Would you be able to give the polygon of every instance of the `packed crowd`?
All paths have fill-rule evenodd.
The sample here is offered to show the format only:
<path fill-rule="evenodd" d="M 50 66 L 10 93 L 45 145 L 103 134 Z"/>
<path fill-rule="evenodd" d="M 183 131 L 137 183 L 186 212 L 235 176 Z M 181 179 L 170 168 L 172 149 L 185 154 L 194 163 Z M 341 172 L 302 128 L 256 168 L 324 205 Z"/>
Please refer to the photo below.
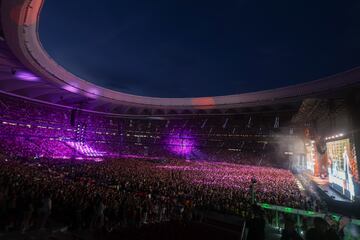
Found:
<path fill-rule="evenodd" d="M 50 214 L 57 221 L 66 223 L 75 228 L 88 228 L 105 226 L 110 229 L 127 226 L 140 226 L 147 223 L 153 223 L 174 220 L 189 220 L 203 210 L 211 210 L 240 215 L 246 218 L 252 202 L 251 182 L 257 179 L 254 185 L 256 201 L 301 208 L 305 206 L 299 189 L 292 174 L 286 170 L 264 167 L 246 166 L 226 163 L 192 162 L 173 160 L 166 161 L 125 159 L 111 160 L 100 162 L 57 160 L 24 160 L 2 159 L 0 166 L 0 206 L 1 216 L 7 216 L 2 224 L 8 228 L 21 227 L 24 231 L 32 226 L 44 227 Z"/>

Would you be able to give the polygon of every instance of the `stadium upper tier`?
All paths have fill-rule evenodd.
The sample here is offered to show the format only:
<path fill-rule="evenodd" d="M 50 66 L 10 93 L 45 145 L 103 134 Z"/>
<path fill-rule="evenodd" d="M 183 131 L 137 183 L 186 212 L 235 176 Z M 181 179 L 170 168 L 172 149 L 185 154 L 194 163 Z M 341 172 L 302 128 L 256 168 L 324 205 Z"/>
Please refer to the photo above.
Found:
<path fill-rule="evenodd" d="M 97 157 L 108 158 L 124 156 L 133 156 L 145 158 L 151 157 L 163 157 L 213 160 L 263 163 L 268 162 L 274 165 L 276 160 L 282 160 L 281 156 L 273 157 L 277 154 L 288 150 L 286 146 L 279 145 L 285 138 L 289 142 L 296 140 L 297 129 L 293 129 L 292 134 L 289 125 L 293 114 L 289 112 L 279 113 L 261 113 L 248 115 L 244 114 L 235 116 L 212 116 L 150 117 L 121 117 L 78 110 L 67 107 L 57 107 L 3 94 L 0 94 L 0 152 L 8 156 L 33 158 L 34 157 L 61 158 L 93 158 Z M 280 151 L 275 151 L 281 147 L 286 147 Z"/>
<path fill-rule="evenodd" d="M 59 65 L 46 53 L 41 44 L 38 33 L 39 18 L 44 0 L 1 0 L 1 30 L 2 40 L 0 44 L 0 90 L 7 93 L 52 103 L 96 111 L 123 114 L 156 115 L 175 114 L 211 114 L 238 113 L 247 108 L 256 108 L 260 111 L 265 107 L 271 106 L 280 109 L 293 103 L 298 106 L 299 101 L 309 97 L 329 95 L 334 96 L 334 93 L 345 95 L 343 89 L 349 89 L 355 85 L 360 85 L 360 68 L 355 68 L 345 72 L 318 80 L 301 84 L 270 90 L 235 95 L 193 98 L 159 98 L 133 95 L 115 91 L 98 86 L 76 76 Z"/>

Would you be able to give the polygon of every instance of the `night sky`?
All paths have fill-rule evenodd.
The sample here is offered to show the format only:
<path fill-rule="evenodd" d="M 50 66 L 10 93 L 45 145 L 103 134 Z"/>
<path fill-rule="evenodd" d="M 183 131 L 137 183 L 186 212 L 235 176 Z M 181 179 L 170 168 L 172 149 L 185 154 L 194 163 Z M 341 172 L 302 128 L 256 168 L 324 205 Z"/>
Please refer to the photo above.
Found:
<path fill-rule="evenodd" d="M 360 1 L 354 0 L 279 1 L 275 0 L 200 1 L 196 0 L 63 0 L 59 1 L 47 0 L 42 11 L 40 23 L 40 38 L 45 49 L 57 62 L 76 75 L 102 86 L 132 94 L 161 97 L 186 97 L 234 94 L 279 87 L 313 80 L 349 69 L 360 65 Z"/>

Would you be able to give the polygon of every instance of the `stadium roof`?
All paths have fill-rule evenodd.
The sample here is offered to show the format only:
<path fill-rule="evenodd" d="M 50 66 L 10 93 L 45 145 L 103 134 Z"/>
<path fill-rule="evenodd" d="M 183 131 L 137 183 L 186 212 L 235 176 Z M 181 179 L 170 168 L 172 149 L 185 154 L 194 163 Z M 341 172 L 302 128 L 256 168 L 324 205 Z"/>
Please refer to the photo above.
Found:
<path fill-rule="evenodd" d="M 97 111 L 124 114 L 156 115 L 173 114 L 208 114 L 237 113 L 249 108 L 267 109 L 270 105 L 276 109 L 291 108 L 293 104 L 310 97 L 339 94 L 344 89 L 348 89 L 360 83 L 360 67 L 318 80 L 276 89 L 256 92 L 223 96 L 191 98 L 159 98 L 133 95 L 115 91 L 98 86 L 76 76 L 59 65 L 46 53 L 41 44 L 38 33 L 38 25 L 41 11 L 44 0 L 1 0 L 1 30 L 3 39 L 0 43 L 0 58 L 1 64 L 0 87 L 1 91 L 12 94 L 46 102 Z"/>

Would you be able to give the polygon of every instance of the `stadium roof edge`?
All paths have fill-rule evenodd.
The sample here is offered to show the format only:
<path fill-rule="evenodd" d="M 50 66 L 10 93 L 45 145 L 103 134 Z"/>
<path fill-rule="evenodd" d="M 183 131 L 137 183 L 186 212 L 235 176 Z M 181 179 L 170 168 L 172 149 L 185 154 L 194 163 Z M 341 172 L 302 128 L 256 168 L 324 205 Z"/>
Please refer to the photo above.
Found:
<path fill-rule="evenodd" d="M 191 98 L 161 98 L 133 95 L 111 90 L 98 86 L 76 76 L 55 62 L 47 53 L 42 46 L 38 33 L 38 26 L 42 7 L 45 0 L 1 0 L 1 24 L 6 44 L 19 63 L 15 69 L 25 69 L 33 73 L 41 79 L 40 83 L 32 84 L 27 82 L 28 88 L 20 81 L 11 84 L 11 87 L 5 84 L 3 91 L 58 104 L 71 106 L 75 105 L 97 111 L 126 113 L 129 109 L 137 108 L 139 113 L 149 108 L 153 112 L 158 110 L 166 113 L 172 110 L 181 112 L 186 108 L 194 113 L 204 111 L 208 113 L 214 109 L 229 109 L 267 105 L 298 101 L 310 97 L 326 94 L 360 85 L 360 67 L 354 68 L 344 72 L 317 80 L 291 86 L 268 90 L 234 95 Z M 14 67 L 9 64 L 12 70 Z"/>

